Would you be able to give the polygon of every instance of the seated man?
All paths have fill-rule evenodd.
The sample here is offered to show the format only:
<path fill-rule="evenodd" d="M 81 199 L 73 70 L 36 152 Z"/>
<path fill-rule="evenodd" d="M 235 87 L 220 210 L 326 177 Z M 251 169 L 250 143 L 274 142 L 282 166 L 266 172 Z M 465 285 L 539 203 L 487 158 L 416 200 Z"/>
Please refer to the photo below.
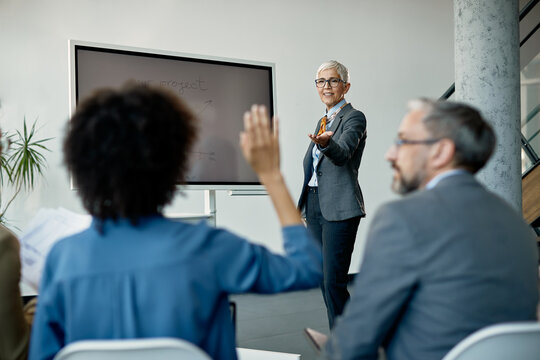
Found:
<path fill-rule="evenodd" d="M 538 297 L 536 241 L 531 229 L 514 209 L 496 195 L 486 190 L 473 176 L 486 163 L 495 146 L 495 133 L 475 109 L 464 104 L 449 102 L 436 102 L 423 99 L 410 102 L 410 110 L 401 123 L 395 144 L 388 150 L 386 157 L 394 170 L 393 189 L 405 197 L 380 207 L 369 229 L 363 264 L 355 279 L 352 295 L 342 317 L 338 321 L 325 348 L 327 357 L 333 359 L 376 359 L 379 346 L 385 349 L 387 359 L 441 359 L 451 348 L 468 335 L 485 326 L 501 322 L 535 320 Z"/>
<path fill-rule="evenodd" d="M 128 86 L 120 90 L 101 90 L 80 104 L 70 122 L 64 144 L 65 160 L 83 204 L 94 219 L 89 229 L 59 241 L 52 248 L 47 258 L 40 289 L 40 298 L 31 336 L 30 359 L 52 359 L 63 346 L 76 340 L 157 337 L 178 337 L 198 345 L 213 358 L 236 359 L 235 334 L 229 310 L 228 295 L 232 293 L 271 293 L 316 287 L 322 278 L 321 250 L 310 237 L 286 187 L 280 170 L 277 130 L 271 134 L 266 109 L 255 106 L 244 117 L 246 129 L 241 138 L 242 151 L 267 190 L 276 210 L 283 229 L 285 256 L 276 255 L 225 230 L 210 227 L 202 222 L 196 225 L 170 220 L 162 216 L 162 209 L 173 197 L 177 182 L 185 178 L 190 150 L 197 134 L 195 118 L 185 105 L 172 94 L 156 88 L 141 86 Z"/>

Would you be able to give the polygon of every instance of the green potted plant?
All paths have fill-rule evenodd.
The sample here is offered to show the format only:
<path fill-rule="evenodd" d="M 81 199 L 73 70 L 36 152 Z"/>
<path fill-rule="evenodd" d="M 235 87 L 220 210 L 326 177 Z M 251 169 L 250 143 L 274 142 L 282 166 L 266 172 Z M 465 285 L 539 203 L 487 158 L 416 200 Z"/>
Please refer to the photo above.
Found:
<path fill-rule="evenodd" d="M 46 159 L 44 155 L 44 151 L 50 151 L 44 144 L 53 138 L 36 139 L 36 128 L 37 118 L 29 129 L 27 128 L 26 117 L 23 122 L 23 127 L 22 131 L 17 130 L 12 134 L 5 132 L 1 136 L 5 139 L 4 144 L 10 144 L 7 149 L 5 145 L 0 158 L 0 185 L 3 189 L 0 192 L 0 224 L 5 225 L 7 221 L 5 215 L 7 210 L 12 203 L 21 191 L 31 191 L 34 187 L 38 178 L 43 175 L 43 171 L 46 166 Z M 4 199 L 4 188 L 12 188 L 8 196 Z"/>

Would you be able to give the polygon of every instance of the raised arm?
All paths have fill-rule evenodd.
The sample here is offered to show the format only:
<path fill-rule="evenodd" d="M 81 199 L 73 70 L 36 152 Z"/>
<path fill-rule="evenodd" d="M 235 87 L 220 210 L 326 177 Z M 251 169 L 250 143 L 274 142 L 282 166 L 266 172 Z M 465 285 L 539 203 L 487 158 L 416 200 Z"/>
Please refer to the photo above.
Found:
<path fill-rule="evenodd" d="M 217 261 L 216 273 L 224 291 L 228 293 L 243 293 L 247 292 L 272 293 L 316 287 L 322 279 L 322 258 L 320 246 L 311 238 L 287 189 L 280 169 L 277 119 L 274 117 L 274 131 L 271 130 L 269 117 L 265 108 L 261 106 L 254 106 L 244 115 L 245 129 L 240 135 L 240 141 L 244 156 L 268 191 L 282 227 L 284 255 L 274 254 L 264 247 L 244 240 L 225 231 L 215 230 L 212 234 L 223 238 L 213 242 L 215 251 L 224 259 L 234 259 L 234 261 Z"/>
<path fill-rule="evenodd" d="M 282 226 L 295 225 L 302 223 L 300 215 L 287 188 L 280 169 L 279 130 L 279 126 L 277 117 L 273 117 L 273 131 L 271 130 L 269 116 L 264 106 L 253 105 L 250 111 L 244 113 L 244 130 L 240 135 L 240 140 L 243 153 L 246 159 L 257 174 L 261 182 L 265 187 L 271 199 L 277 213 L 280 222 Z"/>

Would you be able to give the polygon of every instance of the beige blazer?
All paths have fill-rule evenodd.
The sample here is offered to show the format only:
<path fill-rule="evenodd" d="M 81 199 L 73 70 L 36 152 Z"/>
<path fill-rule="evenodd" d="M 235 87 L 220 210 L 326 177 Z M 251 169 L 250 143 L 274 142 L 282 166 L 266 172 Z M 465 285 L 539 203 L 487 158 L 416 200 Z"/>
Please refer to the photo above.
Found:
<path fill-rule="evenodd" d="M 19 253 L 19 243 L 15 235 L 3 226 L 0 225 L 0 331 L 0 360 L 11 360 L 26 359 L 28 354 L 28 347 L 30 335 L 30 323 L 25 319 L 19 285 L 21 274 L 21 267 Z"/>

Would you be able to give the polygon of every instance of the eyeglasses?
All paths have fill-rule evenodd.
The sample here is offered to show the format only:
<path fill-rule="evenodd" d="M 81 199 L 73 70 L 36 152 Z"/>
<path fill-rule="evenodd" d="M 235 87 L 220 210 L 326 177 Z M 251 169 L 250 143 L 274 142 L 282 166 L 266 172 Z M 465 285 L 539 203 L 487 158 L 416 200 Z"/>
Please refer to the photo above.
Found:
<path fill-rule="evenodd" d="M 412 145 L 419 144 L 430 145 L 438 142 L 443 139 L 441 138 L 426 139 L 420 140 L 413 140 L 401 139 L 399 138 L 394 140 L 394 145 L 398 148 L 403 145 Z"/>
<path fill-rule="evenodd" d="M 12 142 L 10 138 L 11 137 L 6 136 L 6 134 L 0 134 L 0 151 L 8 151 L 11 146 Z"/>
<path fill-rule="evenodd" d="M 315 80 L 316 87 L 320 88 L 324 88 L 327 82 L 328 84 L 329 82 L 330 87 L 334 88 L 338 86 L 340 82 L 347 83 L 343 80 L 338 78 L 332 78 L 328 79 L 320 78 Z"/>

